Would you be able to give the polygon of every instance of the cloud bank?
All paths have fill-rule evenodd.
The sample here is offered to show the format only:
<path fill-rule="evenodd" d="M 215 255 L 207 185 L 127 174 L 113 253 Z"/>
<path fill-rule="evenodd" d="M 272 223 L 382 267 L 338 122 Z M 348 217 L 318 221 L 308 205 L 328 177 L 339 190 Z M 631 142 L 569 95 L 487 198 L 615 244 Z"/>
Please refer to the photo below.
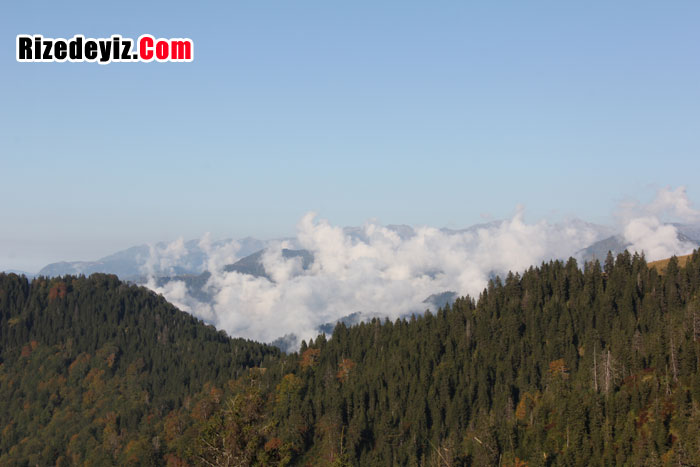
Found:
<path fill-rule="evenodd" d="M 691 253 L 696 245 L 679 235 L 678 227 L 663 221 L 676 220 L 689 223 L 695 223 L 700 221 L 700 211 L 694 209 L 687 195 L 685 187 L 681 186 L 673 190 L 669 188 L 661 188 L 654 199 L 649 205 L 629 204 L 624 207 L 621 217 L 623 224 L 622 234 L 630 251 L 644 252 L 648 261 L 667 258 L 674 255 L 682 255 Z"/>
<path fill-rule="evenodd" d="M 512 218 L 458 231 L 443 230 L 430 227 L 384 226 L 373 221 L 353 230 L 336 226 L 310 212 L 299 221 L 295 239 L 271 243 L 260 258 L 269 278 L 225 270 L 224 266 L 235 262 L 239 246 L 237 242 L 215 245 L 207 235 L 198 244 L 207 255 L 207 267 L 211 274 L 203 288 L 213 300 L 204 302 L 192 297 L 184 281 L 173 280 L 158 288 L 153 278 L 147 285 L 182 309 L 188 311 L 232 335 L 268 342 L 292 332 L 299 340 L 315 337 L 321 324 L 333 322 L 352 313 L 361 312 L 363 316 L 384 316 L 394 319 L 407 313 L 424 311 L 427 306 L 423 301 L 429 296 L 447 291 L 478 296 L 493 275 L 510 271 L 521 272 L 529 267 L 551 259 L 565 258 L 611 234 L 609 229 L 577 220 L 555 223 L 544 222 L 526 223 L 521 208 Z M 621 234 L 634 250 L 644 252 L 650 260 L 691 252 L 693 245 L 680 239 L 676 228 L 660 221 L 667 213 L 683 220 L 699 220 L 699 214 L 689 203 L 684 188 L 660 190 L 655 200 L 648 205 L 627 206 Z M 150 267 L 164 269 L 183 255 L 182 240 L 151 252 Z M 300 257 L 284 257 L 283 248 L 301 248 L 313 253 L 314 262 L 305 270 Z"/>

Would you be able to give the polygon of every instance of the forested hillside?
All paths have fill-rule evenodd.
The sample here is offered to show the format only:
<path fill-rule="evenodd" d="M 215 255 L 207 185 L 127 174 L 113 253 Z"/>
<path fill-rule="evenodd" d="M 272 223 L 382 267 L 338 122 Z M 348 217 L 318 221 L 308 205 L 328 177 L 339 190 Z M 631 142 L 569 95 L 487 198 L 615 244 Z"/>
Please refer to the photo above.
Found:
<path fill-rule="evenodd" d="M 478 299 L 461 298 L 452 307 L 407 321 L 373 322 L 349 328 L 339 324 L 331 340 L 320 337 L 286 362 L 284 375 L 253 375 L 247 391 L 238 394 L 209 421 L 209 427 L 203 430 L 200 450 L 210 462 L 230 465 L 271 464 L 280 459 L 303 465 L 580 465 L 700 465 L 700 300 L 700 256 L 696 252 L 682 269 L 671 259 L 662 277 L 640 257 L 626 253 L 580 269 L 574 260 L 550 263 L 491 283 Z"/>
<path fill-rule="evenodd" d="M 0 273 L 0 465 L 63 465 L 88 463 L 94 465 L 152 462 L 162 462 L 168 453 L 183 451 L 196 417 L 205 418 L 208 405 L 197 406 L 205 391 L 209 398 L 228 382 L 240 376 L 246 368 L 260 365 L 279 354 L 276 349 L 241 339 L 232 339 L 177 309 L 147 289 L 123 284 L 114 276 L 96 274 L 88 277 L 39 278 L 30 283 L 22 277 Z M 189 408 L 187 416 L 179 416 L 181 408 Z"/>
<path fill-rule="evenodd" d="M 144 289 L 122 285 L 109 275 L 28 282 L 13 275 L 0 276 L 2 347 L 0 374 L 0 464 L 69 464 L 92 460 L 93 464 L 218 465 L 532 465 L 700 465 L 700 255 L 696 251 L 681 268 L 674 257 L 661 274 L 641 257 L 624 253 L 603 263 L 550 262 L 490 283 L 478 298 L 462 297 L 452 306 L 412 319 L 337 326 L 331 339 L 322 336 L 303 345 L 299 353 L 284 356 L 263 345 L 228 338 L 175 309 Z"/>

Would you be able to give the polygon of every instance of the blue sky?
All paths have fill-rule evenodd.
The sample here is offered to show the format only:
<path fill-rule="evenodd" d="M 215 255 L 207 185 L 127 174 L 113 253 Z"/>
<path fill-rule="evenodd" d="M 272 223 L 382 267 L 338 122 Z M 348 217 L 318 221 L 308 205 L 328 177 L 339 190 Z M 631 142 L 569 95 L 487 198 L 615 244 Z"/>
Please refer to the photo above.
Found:
<path fill-rule="evenodd" d="M 56 260 L 93 259 L 134 244 L 212 233 L 215 237 L 272 237 L 291 234 L 299 218 L 310 209 L 339 225 L 357 225 L 370 218 L 384 222 L 456 227 L 512 215 L 518 203 L 525 206 L 528 219 L 576 217 L 604 223 L 621 199 L 650 199 L 658 187 L 685 185 L 696 206 L 700 198 L 700 2 L 505 2 L 318 1 L 256 2 L 5 2 L 0 8 L 0 196 L 5 200 L 0 228 L 0 269 L 17 268 L 33 271 Z M 195 62 L 179 64 L 16 63 L 15 36 L 20 33 L 69 38 L 78 33 L 90 37 L 126 36 L 190 37 L 195 45 Z"/>

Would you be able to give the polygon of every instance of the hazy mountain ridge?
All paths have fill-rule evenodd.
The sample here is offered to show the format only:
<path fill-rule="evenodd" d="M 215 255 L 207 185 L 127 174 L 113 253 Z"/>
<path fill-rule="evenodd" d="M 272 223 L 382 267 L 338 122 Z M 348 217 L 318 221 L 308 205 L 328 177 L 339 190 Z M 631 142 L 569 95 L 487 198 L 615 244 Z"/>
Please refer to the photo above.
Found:
<path fill-rule="evenodd" d="M 585 262 L 595 260 L 604 261 L 609 250 L 615 256 L 632 246 L 631 242 L 625 239 L 624 235 L 620 234 L 616 234 L 605 238 L 577 252 L 575 255 Z M 696 247 L 700 246 L 700 225 L 692 224 L 669 223 L 668 225 L 673 226 L 677 232 L 677 238 L 680 242 L 689 243 Z"/>
<path fill-rule="evenodd" d="M 42 268 L 36 275 L 41 276 L 53 277 L 69 274 L 74 275 L 98 273 L 115 274 L 123 280 L 138 280 L 148 273 L 148 262 L 152 255 L 152 248 L 159 249 L 165 249 L 170 245 L 166 242 L 159 242 L 152 246 L 144 245 L 134 246 L 114 253 L 94 261 L 64 261 L 50 264 Z M 185 253 L 167 270 L 158 270 L 151 271 L 157 275 L 185 275 L 202 273 L 206 268 L 207 254 L 202 248 L 198 239 L 184 242 Z M 247 255 L 265 247 L 268 242 L 251 237 L 247 237 L 236 241 L 240 244 L 239 254 Z M 233 241 L 231 238 L 213 242 L 213 247 L 225 245 Z"/>
<path fill-rule="evenodd" d="M 284 280 L 293 281 L 295 277 L 323 274 L 324 265 L 315 263 L 315 252 L 305 249 L 291 249 L 284 246 L 301 246 L 301 241 L 275 244 L 242 258 L 232 264 L 225 265 L 214 280 L 208 272 L 193 276 L 183 275 L 172 277 L 158 277 L 154 286 L 167 296 L 180 297 L 181 305 L 193 310 L 220 306 L 217 302 L 218 283 L 230 281 L 228 274 L 235 272 L 242 275 L 241 282 L 246 285 L 245 277 L 265 280 L 275 284 L 268 266 L 278 269 L 283 265 L 300 258 L 299 262 Z M 392 316 L 370 304 L 343 311 L 339 317 L 323 316 L 323 311 L 314 317 L 314 332 L 328 332 L 338 323 L 352 324 L 377 318 Z M 399 312 L 398 316 L 406 317 L 423 312 L 427 309 L 436 310 L 453 302 L 458 295 L 451 286 L 437 286 L 430 290 Z M 488 237 L 509 227 L 509 222 L 497 220 L 468 227 L 464 229 L 434 229 L 435 235 L 450 241 L 464 242 Z M 377 226 L 343 227 L 342 234 L 345 242 L 343 248 L 364 248 L 376 240 Z M 418 229 L 405 225 L 390 225 L 383 227 L 387 240 L 403 244 L 416 240 L 419 244 L 423 241 L 416 238 Z M 609 233 L 610 228 L 578 220 L 573 220 L 564 225 L 551 227 L 556 231 L 564 232 L 570 230 L 593 232 L 594 239 Z M 296 349 L 301 337 L 288 330 L 264 341 L 274 343 L 284 350 L 291 351 Z M 437 284 L 445 274 L 444 267 L 425 267 L 420 274 Z M 488 268 L 486 280 L 508 272 L 505 268 Z M 396 235 L 396 240 L 391 240 L 391 235 Z M 374 253 L 368 253 L 370 259 Z M 427 234 L 422 230 L 421 235 Z M 175 285 L 181 283 L 180 288 Z"/>
<path fill-rule="evenodd" d="M 234 263 L 224 267 L 224 272 L 237 272 L 243 274 L 248 274 L 257 277 L 263 277 L 269 280 L 272 280 L 265 268 L 262 261 L 262 257 L 266 250 L 260 250 L 243 258 Z M 301 258 L 301 266 L 303 270 L 308 270 L 313 263 L 314 259 L 313 254 L 307 250 L 296 250 L 281 248 L 281 254 L 284 259 Z"/>
<path fill-rule="evenodd" d="M 153 255 L 152 249 L 167 249 L 169 242 L 159 242 L 151 246 L 146 244 L 131 247 L 92 261 L 62 261 L 48 264 L 35 274 L 26 272 L 25 275 L 53 277 L 64 275 L 88 275 L 95 273 L 115 274 L 123 280 L 140 281 L 151 271 L 147 271 L 149 258 Z M 268 240 L 264 240 L 251 237 L 236 240 L 230 239 L 217 240 L 211 244 L 215 247 L 222 246 L 234 241 L 241 245 L 236 254 L 239 260 L 227 266 L 228 271 L 238 270 L 239 272 L 256 276 L 264 276 L 268 275 L 258 265 L 263 250 L 270 245 L 286 241 L 290 246 L 287 250 L 300 250 L 297 240 L 292 238 Z M 201 240 L 193 239 L 184 242 L 185 253 L 166 270 L 158 269 L 151 272 L 159 277 L 174 276 L 195 275 L 205 272 L 207 265 L 207 254 L 201 246 Z M 500 219 L 485 223 L 476 224 L 462 229 L 441 228 L 440 231 L 449 235 L 477 232 L 496 228 L 502 223 Z M 415 236 L 415 227 L 403 224 L 397 225 L 389 225 L 384 227 L 398 235 L 400 239 L 405 240 Z M 589 228 L 599 231 L 602 236 L 610 232 L 612 228 L 576 219 L 569 221 L 574 228 Z M 367 241 L 367 237 L 362 227 L 344 227 L 343 232 L 355 241 Z M 700 226 L 695 231 L 700 237 Z M 308 264 L 308 259 L 304 258 L 304 263 Z M 5 272 L 25 272 L 9 270 Z M 254 253 L 258 256 L 251 257 Z"/>
<path fill-rule="evenodd" d="M 631 246 L 624 235 L 635 241 L 637 249 L 660 245 L 647 260 L 686 253 L 690 245 L 697 246 L 690 236 L 699 230 L 696 225 L 655 223 L 629 226 L 622 234 L 610 236 L 612 228 L 574 219 L 556 225 L 544 222 L 526 224 L 519 212 L 512 219 L 479 224 L 463 229 L 440 229 L 402 225 L 385 226 L 369 223 L 359 227 L 336 227 L 308 216 L 300 222 L 298 237 L 268 242 L 243 257 L 247 247 L 261 246 L 262 241 L 254 239 L 239 242 L 183 241 L 149 247 L 149 259 L 140 260 L 140 273 L 129 280 L 148 286 L 181 308 L 231 334 L 268 342 L 290 342 L 293 335 L 297 342 L 284 350 L 294 350 L 301 340 L 342 322 L 368 321 L 374 318 L 394 319 L 441 308 L 463 294 L 478 294 L 492 280 L 511 271 L 522 273 L 527 265 L 575 256 L 581 265 L 594 257 L 603 260 L 609 251 L 617 253 Z M 111 256 L 118 258 L 133 258 L 140 251 L 132 249 Z"/>

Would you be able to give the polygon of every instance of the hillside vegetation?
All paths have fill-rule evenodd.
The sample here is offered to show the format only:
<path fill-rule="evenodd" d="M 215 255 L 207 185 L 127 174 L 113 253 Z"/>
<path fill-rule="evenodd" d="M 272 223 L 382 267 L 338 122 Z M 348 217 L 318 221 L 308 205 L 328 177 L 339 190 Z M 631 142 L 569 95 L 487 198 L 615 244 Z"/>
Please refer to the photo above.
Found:
<path fill-rule="evenodd" d="M 280 355 L 276 349 L 241 339 L 232 339 L 177 309 L 147 289 L 123 284 L 114 276 L 96 274 L 89 277 L 39 278 L 30 283 L 22 276 L 0 274 L 0 461 L 0 465 L 122 464 L 132 461 L 162 463 L 164 454 L 184 451 L 191 436 L 186 430 L 194 426 L 193 419 L 207 417 L 208 406 L 199 404 L 203 390 L 209 397 L 229 381 L 240 377 L 245 369 Z"/>
<path fill-rule="evenodd" d="M 34 463 L 142 463 L 178 465 L 503 465 L 507 466 L 594 465 L 700 465 L 700 254 L 694 252 L 681 267 L 677 258 L 669 259 L 662 276 L 641 257 L 625 252 L 600 264 L 555 261 L 492 281 L 479 297 L 463 297 L 443 309 L 406 320 L 368 322 L 350 327 L 338 324 L 331 340 L 322 335 L 291 355 L 279 354 L 265 346 L 228 338 L 182 314 L 144 290 L 124 286 L 104 276 L 30 284 L 12 275 L 1 279 L 3 362 L 0 372 L 3 435 L 0 456 L 2 465 Z M 122 306 L 101 307 L 100 302 L 133 303 L 140 316 L 159 315 L 121 327 L 113 324 Z M 168 326 L 168 336 L 178 328 L 170 319 L 192 324 L 166 345 L 148 341 Z M 207 353 L 192 352 L 175 361 L 159 352 L 198 348 L 200 342 Z M 15 329 L 34 329 L 40 321 L 54 333 L 20 332 Z M 103 327 L 122 331 L 95 339 Z M 73 312 L 85 323 L 74 327 Z M 73 297 L 90 297 L 77 305 Z"/>
<path fill-rule="evenodd" d="M 659 273 L 663 274 L 671 260 L 671 258 L 667 258 L 665 259 L 659 260 L 648 263 L 650 267 L 656 268 Z M 685 266 L 688 260 L 692 259 L 692 254 L 688 255 L 682 256 L 677 257 L 678 266 Z"/>

